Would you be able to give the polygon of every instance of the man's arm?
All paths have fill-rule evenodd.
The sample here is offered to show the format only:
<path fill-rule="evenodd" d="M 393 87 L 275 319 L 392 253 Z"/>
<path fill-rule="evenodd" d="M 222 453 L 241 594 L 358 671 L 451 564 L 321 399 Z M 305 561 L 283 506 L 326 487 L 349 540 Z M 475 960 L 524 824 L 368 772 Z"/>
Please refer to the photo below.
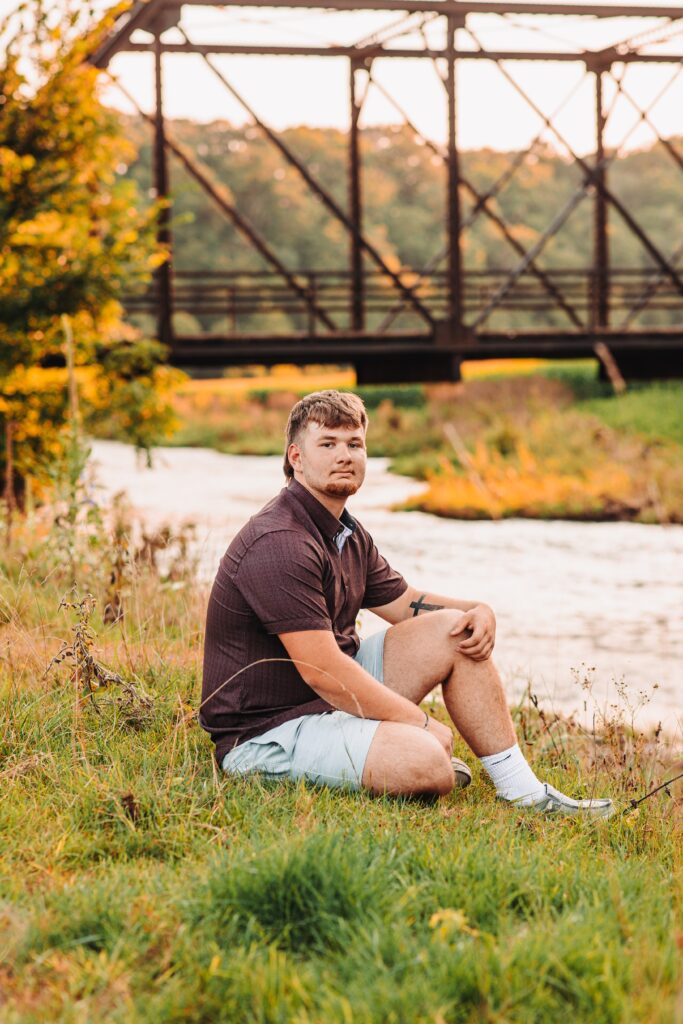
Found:
<path fill-rule="evenodd" d="M 496 620 L 492 609 L 486 604 L 458 599 L 421 591 L 409 585 L 406 591 L 394 601 L 381 607 L 375 607 L 370 610 L 393 625 L 419 615 L 444 609 L 452 609 L 460 611 L 464 614 L 450 633 L 454 636 L 467 630 L 469 636 L 459 643 L 456 649 L 474 660 L 486 660 L 491 654 L 495 641 Z"/>
<path fill-rule="evenodd" d="M 425 714 L 417 705 L 380 683 L 355 661 L 340 650 L 331 631 L 321 630 L 308 630 L 279 634 L 279 637 L 304 681 L 320 696 L 334 707 L 357 717 L 402 723 L 425 728 Z M 450 755 L 452 748 L 452 732 L 445 726 L 429 717 L 427 730 L 437 739 Z"/>

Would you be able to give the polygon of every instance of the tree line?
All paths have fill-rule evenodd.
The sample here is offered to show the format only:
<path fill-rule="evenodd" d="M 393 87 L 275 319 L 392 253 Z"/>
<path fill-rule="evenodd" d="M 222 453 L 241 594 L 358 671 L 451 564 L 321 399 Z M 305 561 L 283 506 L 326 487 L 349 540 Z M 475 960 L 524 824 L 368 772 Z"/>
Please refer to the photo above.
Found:
<path fill-rule="evenodd" d="M 189 149 L 226 191 L 242 215 L 259 231 L 290 270 L 342 270 L 347 268 L 350 236 L 257 128 L 235 126 L 221 120 L 206 125 L 176 119 L 168 124 L 169 134 Z M 462 185 L 463 258 L 466 271 L 499 271 L 515 268 L 521 256 L 505 238 L 495 218 L 503 220 L 519 246 L 526 250 L 534 246 L 583 181 L 582 169 L 546 145 L 538 145 L 526 156 L 486 149 L 464 152 L 461 157 Z M 363 229 L 392 268 L 425 268 L 446 245 L 446 173 L 444 161 L 408 127 L 392 125 L 362 131 L 362 169 Z M 264 269 L 263 260 L 225 217 L 220 216 L 197 182 L 171 157 L 174 233 L 174 264 L 177 271 L 228 271 Z M 679 169 L 660 143 L 613 160 L 607 171 L 609 187 L 667 258 L 679 245 L 675 227 L 683 214 L 683 178 Z M 284 131 L 281 137 L 343 209 L 348 209 L 348 139 L 338 130 L 297 127 Z M 593 257 L 593 194 L 590 190 L 561 228 L 543 247 L 537 262 L 542 269 L 589 268 Z M 610 209 L 608 233 L 612 267 L 646 270 L 654 267 L 652 258 L 615 209 Z M 153 195 L 150 127 L 136 118 L 125 118 L 125 131 L 138 153 L 137 160 L 119 170 L 137 183 L 141 195 Z M 502 189 L 485 204 L 493 216 L 480 212 L 472 219 L 476 197 L 492 190 L 514 161 L 519 165 Z M 641 313 L 640 324 L 669 323 L 681 318 L 680 314 L 650 309 Z M 529 315 L 505 312 L 508 327 L 529 323 Z M 548 322 L 563 322 L 559 311 Z M 681 149 L 682 138 L 670 142 Z"/>

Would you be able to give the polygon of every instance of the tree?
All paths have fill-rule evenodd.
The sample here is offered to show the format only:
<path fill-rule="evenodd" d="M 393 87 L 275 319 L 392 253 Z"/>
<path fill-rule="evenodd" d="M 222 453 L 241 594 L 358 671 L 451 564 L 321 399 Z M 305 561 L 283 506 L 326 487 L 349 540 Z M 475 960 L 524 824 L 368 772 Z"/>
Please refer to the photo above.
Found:
<path fill-rule="evenodd" d="M 76 372 L 84 387 L 82 409 L 86 426 L 96 424 L 114 408 L 116 433 L 145 448 L 170 427 L 172 417 L 164 395 L 180 376 L 164 365 L 164 347 L 142 338 L 123 322 L 120 298 L 124 290 L 142 284 L 165 258 L 154 242 L 155 207 L 143 204 L 135 183 L 122 177 L 136 152 L 123 133 L 118 116 L 103 106 L 98 97 L 98 72 L 86 64 L 85 57 L 117 12 L 94 30 L 83 22 L 82 10 L 56 5 L 47 8 L 38 0 L 20 8 L 0 30 L 0 38 L 7 40 L 4 62 L 0 67 L 0 426 L 5 437 L 0 450 L 0 466 L 6 454 L 9 423 L 18 481 L 27 475 L 41 475 L 42 468 L 60 452 L 60 430 L 67 414 L 66 371 L 63 367 L 64 316 L 73 330 Z"/>

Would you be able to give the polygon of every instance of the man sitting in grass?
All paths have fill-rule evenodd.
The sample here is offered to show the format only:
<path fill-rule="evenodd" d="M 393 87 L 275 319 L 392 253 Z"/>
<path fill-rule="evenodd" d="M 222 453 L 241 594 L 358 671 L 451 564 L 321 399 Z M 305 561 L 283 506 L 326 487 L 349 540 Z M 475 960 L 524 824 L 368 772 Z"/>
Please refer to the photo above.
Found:
<path fill-rule="evenodd" d="M 485 768 L 502 800 L 541 811 L 606 817 L 613 807 L 608 799 L 573 800 L 537 778 L 519 748 L 499 675 L 491 659 L 495 638 L 495 616 L 488 605 L 424 592 L 409 585 L 378 551 L 366 529 L 345 510 L 346 499 L 358 491 L 365 477 L 367 413 L 361 400 L 353 394 L 325 391 L 307 395 L 293 407 L 288 421 L 284 469 L 288 485 L 241 529 L 222 558 L 210 597 L 206 630 L 201 723 L 215 742 L 218 761 L 229 775 L 260 773 L 269 778 L 305 779 L 313 783 L 399 795 L 444 794 L 472 779 L 466 764 L 452 757 L 453 732 L 418 706 L 440 684 L 445 706 L 454 726 Z M 361 608 L 369 608 L 390 625 L 362 642 L 356 634 L 356 619 Z"/>

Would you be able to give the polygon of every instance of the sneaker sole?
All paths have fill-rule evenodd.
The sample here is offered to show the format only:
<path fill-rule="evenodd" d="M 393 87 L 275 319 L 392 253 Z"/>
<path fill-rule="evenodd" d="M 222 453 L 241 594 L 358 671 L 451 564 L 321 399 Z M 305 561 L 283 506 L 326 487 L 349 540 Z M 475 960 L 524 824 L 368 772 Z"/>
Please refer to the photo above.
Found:
<path fill-rule="evenodd" d="M 472 781 L 472 774 L 467 764 L 458 758 L 452 756 L 451 762 L 455 776 L 455 784 L 456 788 L 463 789 L 469 786 Z"/>

